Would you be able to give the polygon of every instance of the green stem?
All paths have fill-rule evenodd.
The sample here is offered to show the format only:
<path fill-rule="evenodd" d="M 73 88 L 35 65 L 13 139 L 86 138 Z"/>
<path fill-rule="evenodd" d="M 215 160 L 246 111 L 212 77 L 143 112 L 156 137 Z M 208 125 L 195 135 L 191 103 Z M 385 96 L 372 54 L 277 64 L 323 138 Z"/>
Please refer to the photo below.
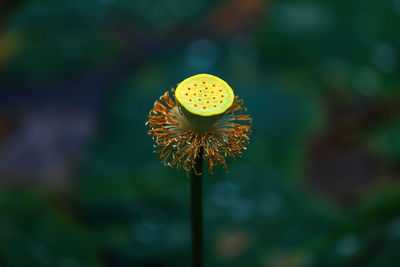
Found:
<path fill-rule="evenodd" d="M 192 267 L 203 267 L 203 226 L 202 203 L 202 180 L 203 150 L 202 146 L 198 155 L 195 161 L 195 169 L 192 170 L 191 177 L 191 188 L 190 209 L 191 221 L 192 243 Z"/>

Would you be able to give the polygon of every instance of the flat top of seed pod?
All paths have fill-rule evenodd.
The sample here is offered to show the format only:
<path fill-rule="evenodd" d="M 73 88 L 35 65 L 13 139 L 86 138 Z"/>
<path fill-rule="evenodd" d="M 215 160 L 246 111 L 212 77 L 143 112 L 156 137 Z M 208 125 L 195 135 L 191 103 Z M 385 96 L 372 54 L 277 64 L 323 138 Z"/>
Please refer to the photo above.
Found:
<path fill-rule="evenodd" d="M 232 104 L 234 100 L 234 93 L 230 86 L 223 80 L 215 76 L 207 74 L 199 74 L 194 76 L 193 76 L 186 79 L 179 84 L 176 90 L 175 94 L 178 101 L 185 109 L 191 113 L 202 116 L 212 116 L 224 113 Z"/>

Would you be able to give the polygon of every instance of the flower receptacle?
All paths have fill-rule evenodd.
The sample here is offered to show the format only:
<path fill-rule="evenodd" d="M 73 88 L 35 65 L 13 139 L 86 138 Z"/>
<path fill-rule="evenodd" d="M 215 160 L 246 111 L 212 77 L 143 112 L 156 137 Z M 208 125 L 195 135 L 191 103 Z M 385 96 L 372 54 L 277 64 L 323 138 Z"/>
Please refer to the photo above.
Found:
<path fill-rule="evenodd" d="M 179 105 L 181 111 L 191 126 L 195 131 L 202 132 L 207 131 L 207 130 L 212 128 L 212 127 L 218 120 L 224 116 L 224 113 L 216 115 L 208 116 L 203 116 L 191 113 L 186 108 L 181 105 Z"/>

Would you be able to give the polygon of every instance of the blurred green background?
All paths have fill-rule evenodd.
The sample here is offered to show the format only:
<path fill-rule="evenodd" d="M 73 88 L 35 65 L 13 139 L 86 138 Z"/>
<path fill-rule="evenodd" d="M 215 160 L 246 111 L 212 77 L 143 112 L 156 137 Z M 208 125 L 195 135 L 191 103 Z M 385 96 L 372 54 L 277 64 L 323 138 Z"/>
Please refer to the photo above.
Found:
<path fill-rule="evenodd" d="M 254 121 L 251 141 L 243 158 L 231 164 L 229 174 L 220 169 L 204 180 L 205 248 L 207 266 L 262 266 L 271 267 L 358 266 L 383 267 L 400 265 L 400 0 L 275 0 L 190 0 L 0 0 L 0 266 L 47 266 L 68 267 L 91 266 L 190 266 L 189 181 L 184 171 L 163 167 L 153 149 L 153 143 L 144 124 L 155 99 L 190 75 L 208 73 L 223 77 L 244 101 Z"/>

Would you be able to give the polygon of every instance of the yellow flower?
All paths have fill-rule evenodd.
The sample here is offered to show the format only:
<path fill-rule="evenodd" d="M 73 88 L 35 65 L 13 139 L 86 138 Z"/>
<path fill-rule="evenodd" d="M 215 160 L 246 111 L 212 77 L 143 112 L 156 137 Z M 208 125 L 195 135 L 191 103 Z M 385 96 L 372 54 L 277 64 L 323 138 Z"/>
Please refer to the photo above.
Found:
<path fill-rule="evenodd" d="M 188 172 L 194 167 L 196 158 L 203 147 L 203 158 L 209 163 L 209 173 L 212 174 L 214 166 L 220 164 L 227 168 L 226 157 L 237 158 L 247 146 L 252 120 L 248 114 L 242 114 L 248 110 L 243 107 L 243 101 L 238 99 L 229 85 L 218 77 L 206 74 L 200 74 L 190 77 L 179 84 L 176 90 L 172 89 L 175 96 L 175 102 L 168 91 L 154 103 L 154 107 L 150 112 L 147 124 L 151 128 L 148 132 L 156 142 L 156 147 L 162 161 L 167 165 L 178 168 L 182 167 Z"/>

